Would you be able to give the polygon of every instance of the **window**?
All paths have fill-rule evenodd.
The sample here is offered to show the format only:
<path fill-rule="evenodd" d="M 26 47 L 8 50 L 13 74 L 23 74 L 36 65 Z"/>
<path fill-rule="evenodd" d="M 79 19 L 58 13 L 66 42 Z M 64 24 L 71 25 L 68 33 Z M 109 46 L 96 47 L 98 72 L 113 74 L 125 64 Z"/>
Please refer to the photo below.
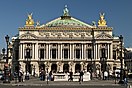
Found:
<path fill-rule="evenodd" d="M 79 59 L 80 57 L 80 49 L 76 49 L 76 58 Z"/>
<path fill-rule="evenodd" d="M 65 59 L 68 58 L 68 49 L 64 49 L 64 57 Z"/>
<path fill-rule="evenodd" d="M 87 51 L 88 57 L 87 55 L 88 59 L 90 59 L 92 58 L 92 51 L 93 50 L 89 49 Z"/>
<path fill-rule="evenodd" d="M 116 59 L 116 51 L 114 49 L 113 53 L 113 57 L 115 61 Z"/>
<path fill-rule="evenodd" d="M 52 59 L 56 59 L 56 49 L 52 49 Z"/>
<path fill-rule="evenodd" d="M 44 49 L 40 49 L 40 59 L 44 59 Z"/>
<path fill-rule="evenodd" d="M 102 58 L 106 58 L 106 55 L 105 48 L 102 48 L 101 51 L 101 56 Z"/>
<path fill-rule="evenodd" d="M 25 58 L 31 58 L 31 51 L 28 47 L 26 50 L 26 53 Z"/>

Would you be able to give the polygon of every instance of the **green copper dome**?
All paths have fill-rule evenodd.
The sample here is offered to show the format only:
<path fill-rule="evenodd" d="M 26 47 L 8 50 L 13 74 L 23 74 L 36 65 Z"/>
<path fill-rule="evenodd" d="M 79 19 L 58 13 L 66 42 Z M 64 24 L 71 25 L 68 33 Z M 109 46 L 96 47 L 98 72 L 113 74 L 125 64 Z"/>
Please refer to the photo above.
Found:
<path fill-rule="evenodd" d="M 47 23 L 45 26 L 50 27 L 88 27 L 92 28 L 93 26 L 87 24 L 74 18 L 69 15 L 69 9 L 68 11 L 67 7 L 66 5 L 63 11 L 63 16 L 60 17 Z"/>

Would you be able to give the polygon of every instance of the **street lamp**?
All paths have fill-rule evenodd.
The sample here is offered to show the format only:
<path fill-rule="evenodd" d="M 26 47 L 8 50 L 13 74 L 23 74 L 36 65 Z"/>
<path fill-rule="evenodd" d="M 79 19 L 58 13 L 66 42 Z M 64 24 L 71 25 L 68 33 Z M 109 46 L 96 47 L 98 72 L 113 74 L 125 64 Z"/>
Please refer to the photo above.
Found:
<path fill-rule="evenodd" d="M 119 84 L 123 84 L 124 83 L 123 78 L 123 62 L 122 53 L 123 41 L 123 36 L 121 35 L 119 36 L 120 44 L 120 50 L 121 48 L 120 57 L 121 68 L 120 71 L 121 69 L 120 74 L 120 79 Z"/>
<path fill-rule="evenodd" d="M 8 50 L 9 40 L 9 36 L 7 35 L 6 34 L 5 38 L 7 46 L 7 51 L 6 60 L 7 65 L 8 63 Z"/>
<path fill-rule="evenodd" d="M 8 59 L 8 50 L 9 40 L 9 36 L 7 35 L 6 34 L 5 38 L 7 46 L 7 51 L 6 58 L 6 62 L 4 66 L 4 77 L 5 75 L 3 83 L 10 83 L 9 76 L 10 72 L 9 74 L 9 70 Z M 4 54 L 5 53 L 5 49 L 3 49 Z"/>

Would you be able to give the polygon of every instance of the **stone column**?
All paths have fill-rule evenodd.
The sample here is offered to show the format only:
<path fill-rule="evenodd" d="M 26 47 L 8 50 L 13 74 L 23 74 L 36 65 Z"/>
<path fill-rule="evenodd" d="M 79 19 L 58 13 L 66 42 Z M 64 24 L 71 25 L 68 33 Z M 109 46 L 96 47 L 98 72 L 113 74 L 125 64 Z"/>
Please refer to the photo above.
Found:
<path fill-rule="evenodd" d="M 74 48 L 74 43 L 73 46 L 73 55 L 72 53 L 73 57 L 72 59 L 76 58 L 75 57 Z"/>
<path fill-rule="evenodd" d="M 22 45 L 22 59 L 25 59 L 25 46 L 27 45 L 23 44 Z"/>
<path fill-rule="evenodd" d="M 35 52 L 34 47 L 34 43 L 32 43 L 32 59 L 36 58 L 34 56 L 34 50 Z"/>
<path fill-rule="evenodd" d="M 84 59 L 84 45 L 83 43 L 81 49 L 82 51 L 81 56 L 82 58 L 80 59 Z"/>
<path fill-rule="evenodd" d="M 62 48 L 62 43 L 60 46 L 60 58 L 62 61 L 62 53 L 63 55 Z"/>
<path fill-rule="evenodd" d="M 75 67 L 76 63 L 73 63 L 72 68 L 72 72 L 75 72 Z"/>
<path fill-rule="evenodd" d="M 84 44 L 84 59 L 86 59 L 86 44 Z"/>
<path fill-rule="evenodd" d="M 38 53 L 39 55 L 38 50 L 38 43 L 36 43 L 35 48 L 35 60 L 36 58 L 38 61 L 39 57 Z"/>
<path fill-rule="evenodd" d="M 97 44 L 95 44 L 96 48 L 95 52 L 96 52 L 95 60 L 96 59 L 98 59 L 97 54 L 98 50 L 97 52 Z"/>
<path fill-rule="evenodd" d="M 98 44 L 98 59 L 100 59 L 100 44 Z"/>
<path fill-rule="evenodd" d="M 94 58 L 92 59 L 96 59 L 96 45 L 94 43 Z"/>
<path fill-rule="evenodd" d="M 46 44 L 46 58 L 44 59 L 48 59 L 48 52 L 49 54 L 48 49 L 48 44 Z"/>
<path fill-rule="evenodd" d="M 110 55 L 109 50 L 109 44 L 107 44 L 107 51 L 108 49 L 107 54 L 108 59 L 110 59 L 109 56 L 110 56 L 109 53 Z"/>
<path fill-rule="evenodd" d="M 50 60 L 51 55 L 50 54 L 50 44 L 48 44 L 48 59 Z"/>
<path fill-rule="evenodd" d="M 59 42 L 58 47 L 58 59 L 61 59 L 61 44 Z"/>
<path fill-rule="evenodd" d="M 110 44 L 110 59 L 113 59 L 113 44 Z"/>
<path fill-rule="evenodd" d="M 22 59 L 22 44 L 20 42 L 19 51 L 19 59 Z"/>
<path fill-rule="evenodd" d="M 70 61 L 72 57 L 71 58 L 72 53 L 71 46 L 71 42 L 70 45 Z"/>

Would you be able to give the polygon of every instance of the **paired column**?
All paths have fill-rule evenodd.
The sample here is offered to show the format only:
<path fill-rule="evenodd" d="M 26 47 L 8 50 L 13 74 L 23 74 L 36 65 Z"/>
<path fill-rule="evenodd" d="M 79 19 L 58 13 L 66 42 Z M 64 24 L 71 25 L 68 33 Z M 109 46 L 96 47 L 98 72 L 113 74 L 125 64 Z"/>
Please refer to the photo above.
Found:
<path fill-rule="evenodd" d="M 82 54 L 81 55 L 83 60 L 84 58 L 84 44 L 82 44 L 82 48 L 81 51 L 82 49 Z"/>
<path fill-rule="evenodd" d="M 22 44 L 22 59 L 25 59 L 25 44 Z"/>
<path fill-rule="evenodd" d="M 50 50 L 51 52 L 50 48 L 50 44 L 48 44 L 48 59 L 50 60 L 51 55 L 50 54 Z"/>
<path fill-rule="evenodd" d="M 20 43 L 19 50 L 19 58 L 22 59 L 24 58 L 22 56 L 23 54 L 22 50 L 23 52 L 22 47 L 22 43 Z"/>
<path fill-rule="evenodd" d="M 108 59 L 110 59 L 110 56 L 109 58 L 110 54 L 110 50 L 109 52 L 110 49 L 109 46 L 111 45 L 109 43 L 107 46 L 107 51 L 108 49 L 107 54 Z"/>
<path fill-rule="evenodd" d="M 113 57 L 113 46 L 114 45 L 110 44 L 110 59 L 114 58 Z"/>
<path fill-rule="evenodd" d="M 84 59 L 86 59 L 86 44 L 84 44 Z"/>
<path fill-rule="evenodd" d="M 36 43 L 35 46 L 35 59 L 39 59 L 39 56 L 38 53 L 39 55 L 38 50 L 38 43 Z"/>
<path fill-rule="evenodd" d="M 49 44 L 46 44 L 46 59 L 48 59 L 49 54 L 48 56 L 49 51 L 48 53 L 48 48 Z"/>
<path fill-rule="evenodd" d="M 63 55 L 62 50 L 62 43 L 60 46 L 60 59 L 62 59 L 62 53 Z"/>
<path fill-rule="evenodd" d="M 70 59 L 72 59 L 71 54 L 72 56 L 72 51 L 71 42 L 70 45 Z"/>

